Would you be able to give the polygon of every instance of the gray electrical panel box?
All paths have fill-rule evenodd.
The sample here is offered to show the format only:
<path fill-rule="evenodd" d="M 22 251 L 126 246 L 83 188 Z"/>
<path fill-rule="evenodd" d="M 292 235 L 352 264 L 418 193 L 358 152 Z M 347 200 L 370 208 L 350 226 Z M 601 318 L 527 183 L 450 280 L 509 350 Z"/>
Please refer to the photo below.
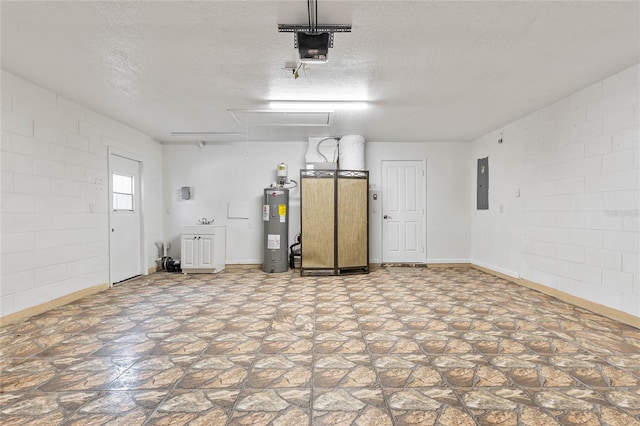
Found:
<path fill-rule="evenodd" d="M 484 210 L 489 208 L 489 197 L 488 193 L 489 183 L 489 174 L 488 157 L 480 159 L 477 160 L 477 210 Z"/>
<path fill-rule="evenodd" d="M 263 271 L 269 273 L 288 271 L 288 215 L 289 189 L 278 187 L 264 189 L 263 210 L 264 234 L 264 248 Z"/>

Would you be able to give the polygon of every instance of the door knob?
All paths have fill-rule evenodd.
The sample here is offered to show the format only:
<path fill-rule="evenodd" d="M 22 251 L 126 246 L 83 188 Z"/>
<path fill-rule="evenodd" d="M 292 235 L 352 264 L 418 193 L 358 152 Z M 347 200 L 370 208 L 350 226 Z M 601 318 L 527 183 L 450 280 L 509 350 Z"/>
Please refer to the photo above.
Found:
<path fill-rule="evenodd" d="M 384 215 L 383 218 L 386 219 L 391 219 L 391 217 L 387 215 Z"/>

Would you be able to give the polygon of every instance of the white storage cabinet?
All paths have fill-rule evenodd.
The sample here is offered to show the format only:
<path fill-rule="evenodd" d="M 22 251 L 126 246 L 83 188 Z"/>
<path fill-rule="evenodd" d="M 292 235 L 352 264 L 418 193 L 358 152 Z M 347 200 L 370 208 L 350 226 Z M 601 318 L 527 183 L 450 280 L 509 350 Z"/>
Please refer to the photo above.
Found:
<path fill-rule="evenodd" d="M 217 273 L 224 270 L 226 261 L 226 230 L 225 226 L 201 225 L 193 226 L 183 227 L 181 231 L 181 268 L 183 273 Z"/>

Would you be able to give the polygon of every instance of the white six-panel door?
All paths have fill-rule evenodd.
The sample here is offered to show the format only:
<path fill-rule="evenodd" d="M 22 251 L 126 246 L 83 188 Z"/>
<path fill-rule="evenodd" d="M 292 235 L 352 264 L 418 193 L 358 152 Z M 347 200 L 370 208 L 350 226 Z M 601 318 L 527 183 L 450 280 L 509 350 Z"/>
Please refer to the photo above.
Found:
<path fill-rule="evenodd" d="M 407 160 L 409 161 L 382 161 L 382 184 L 383 188 L 382 205 L 382 263 L 426 263 L 425 238 L 425 177 L 423 161 Z"/>

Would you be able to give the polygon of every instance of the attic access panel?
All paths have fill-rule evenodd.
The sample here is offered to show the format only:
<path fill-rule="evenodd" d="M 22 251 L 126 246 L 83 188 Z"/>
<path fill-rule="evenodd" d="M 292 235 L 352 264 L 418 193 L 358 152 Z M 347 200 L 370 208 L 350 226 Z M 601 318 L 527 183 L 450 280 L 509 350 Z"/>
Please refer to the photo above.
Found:
<path fill-rule="evenodd" d="M 252 126 L 313 127 L 326 127 L 331 125 L 332 111 L 286 111 L 264 110 L 228 110 L 239 124 L 245 124 Z"/>

